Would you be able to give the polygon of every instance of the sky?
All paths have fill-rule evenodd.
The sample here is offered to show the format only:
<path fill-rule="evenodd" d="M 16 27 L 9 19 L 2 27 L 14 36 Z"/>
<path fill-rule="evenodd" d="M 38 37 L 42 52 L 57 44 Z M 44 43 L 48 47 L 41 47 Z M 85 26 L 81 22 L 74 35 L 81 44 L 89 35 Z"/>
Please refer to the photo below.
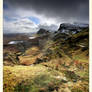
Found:
<path fill-rule="evenodd" d="M 3 3 L 4 17 L 3 15 L 4 23 L 4 33 L 14 33 L 33 32 L 37 32 L 40 28 L 44 28 L 50 30 L 56 30 L 58 29 L 60 24 L 63 23 L 72 23 L 76 22 L 81 23 L 88 23 L 89 21 L 89 0 L 4 0 Z"/>

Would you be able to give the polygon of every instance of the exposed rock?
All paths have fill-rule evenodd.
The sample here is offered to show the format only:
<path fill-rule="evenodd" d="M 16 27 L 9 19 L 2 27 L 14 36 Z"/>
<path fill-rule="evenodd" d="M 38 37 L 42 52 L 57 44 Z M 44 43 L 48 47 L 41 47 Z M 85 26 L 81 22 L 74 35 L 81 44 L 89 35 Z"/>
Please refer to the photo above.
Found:
<path fill-rule="evenodd" d="M 44 29 L 41 29 L 36 33 L 39 34 L 45 35 L 51 33 L 49 31 Z"/>
<path fill-rule="evenodd" d="M 75 34 L 79 32 L 83 29 L 88 28 L 88 24 L 80 24 L 74 23 L 76 24 L 65 23 L 60 24 L 60 28 L 59 26 L 58 32 L 62 33 L 71 34 Z"/>

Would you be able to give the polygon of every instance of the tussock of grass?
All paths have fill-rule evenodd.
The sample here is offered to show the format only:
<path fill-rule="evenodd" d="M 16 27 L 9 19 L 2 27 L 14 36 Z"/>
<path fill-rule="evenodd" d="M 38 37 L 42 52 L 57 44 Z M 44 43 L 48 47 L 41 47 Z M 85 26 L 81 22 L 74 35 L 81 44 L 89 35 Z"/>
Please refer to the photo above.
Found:
<path fill-rule="evenodd" d="M 21 92 L 22 88 L 25 92 L 31 91 L 32 92 L 41 92 L 39 91 L 45 92 L 43 91 L 48 92 L 54 91 L 55 87 L 59 85 L 61 81 L 59 80 L 54 79 L 56 78 L 52 78 L 54 77 L 49 74 L 39 74 L 41 75 L 37 75 L 34 79 L 30 81 L 30 83 L 25 85 L 24 87 L 24 85 L 27 81 L 26 82 L 21 84 L 20 86 L 20 83 L 17 87 L 17 89 L 14 89 L 19 92 L 19 89 Z"/>
<path fill-rule="evenodd" d="M 29 66 L 19 66 L 21 65 L 17 66 L 17 65 L 12 67 L 10 66 L 4 66 L 4 92 L 8 92 L 5 90 L 8 90 L 10 92 L 20 92 L 22 90 L 25 92 L 30 92 L 28 91 L 35 92 L 40 92 L 39 90 L 45 89 L 47 91 L 45 92 L 50 92 L 47 90 L 49 90 L 53 89 L 54 91 L 54 88 L 62 82 L 61 80 L 62 80 L 63 76 L 62 74 L 55 70 L 53 70 L 49 71 L 47 67 L 46 69 L 46 67 L 41 65 Z M 59 79 L 55 78 L 58 76 L 61 76 L 61 79 Z"/>
<path fill-rule="evenodd" d="M 79 82 L 81 83 L 76 83 L 76 84 L 72 86 L 71 91 L 72 92 L 89 92 L 88 83 L 86 82 Z"/>

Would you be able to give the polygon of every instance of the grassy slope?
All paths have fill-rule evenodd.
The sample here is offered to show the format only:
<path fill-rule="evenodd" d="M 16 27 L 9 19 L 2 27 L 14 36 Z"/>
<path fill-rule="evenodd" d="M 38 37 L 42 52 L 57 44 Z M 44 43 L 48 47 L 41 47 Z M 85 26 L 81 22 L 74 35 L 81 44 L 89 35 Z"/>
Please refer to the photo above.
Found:
<path fill-rule="evenodd" d="M 56 86 L 59 85 L 64 78 L 64 75 L 61 73 L 57 71 L 50 68 L 46 68 L 46 67 L 41 65 L 37 65 L 35 66 L 13 66 L 15 67 L 8 66 L 4 66 L 4 92 L 21 92 L 21 90 L 26 90 L 23 92 L 29 92 L 29 91 L 33 92 L 37 92 L 42 89 L 46 91 L 47 92 L 47 89 L 48 91 L 49 87 L 52 87 L 53 90 L 55 85 Z M 61 78 L 57 78 L 57 76 L 62 76 Z M 54 86 L 51 86 L 52 85 Z"/>
<path fill-rule="evenodd" d="M 27 51 L 26 49 L 25 55 L 27 56 L 20 56 L 20 62 L 25 63 L 25 65 L 29 65 L 37 59 L 35 58 L 40 58 L 40 56 L 42 60 L 44 57 L 48 57 L 49 62 L 43 62 L 39 64 L 31 66 L 16 65 L 12 66 L 4 66 L 4 92 L 88 92 L 88 84 L 89 80 L 88 75 L 89 77 L 88 64 L 88 29 L 86 29 L 86 30 L 72 36 L 70 41 L 70 39 L 68 39 L 63 45 L 60 39 L 57 44 L 57 40 L 48 42 L 43 51 L 43 53 L 38 50 L 40 49 L 36 47 L 30 48 Z M 84 49 L 80 46 L 81 43 L 87 47 L 87 49 L 82 50 Z M 45 55 L 43 56 L 41 55 L 45 53 Z M 71 43 L 69 42 L 72 41 Z M 77 39 L 77 43 L 76 41 Z M 48 49 L 49 47 L 49 51 Z M 29 64 L 28 62 L 29 60 Z"/>

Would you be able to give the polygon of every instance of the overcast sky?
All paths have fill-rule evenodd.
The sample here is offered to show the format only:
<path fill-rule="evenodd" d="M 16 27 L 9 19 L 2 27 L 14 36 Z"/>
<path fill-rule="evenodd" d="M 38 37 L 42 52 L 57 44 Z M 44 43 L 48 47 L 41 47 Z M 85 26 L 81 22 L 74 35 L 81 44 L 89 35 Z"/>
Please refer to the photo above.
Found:
<path fill-rule="evenodd" d="M 72 22 L 88 23 L 89 21 L 89 0 L 4 0 L 4 6 L 3 4 L 4 10 L 4 33 L 25 32 L 34 32 L 38 31 L 41 28 L 45 28 L 51 30 L 57 30 L 60 24 L 63 23 L 74 23 Z"/>

